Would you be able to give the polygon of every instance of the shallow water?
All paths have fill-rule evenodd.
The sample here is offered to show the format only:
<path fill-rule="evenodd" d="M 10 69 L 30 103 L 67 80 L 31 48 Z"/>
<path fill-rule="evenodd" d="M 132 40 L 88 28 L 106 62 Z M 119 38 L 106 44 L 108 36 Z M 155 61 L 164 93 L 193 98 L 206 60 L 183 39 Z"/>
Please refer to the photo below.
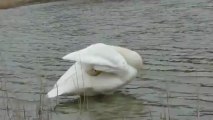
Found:
<path fill-rule="evenodd" d="M 20 7 L 6 10 L 0 10 L 0 76 L 1 80 L 0 97 L 0 116 L 3 120 L 12 119 L 37 119 L 66 120 L 70 119 L 75 120 L 81 119 L 86 120 L 145 120 L 149 119 L 156 120 L 163 118 L 178 120 L 189 120 L 196 119 L 198 113 L 201 120 L 208 120 L 213 119 L 213 39 L 213 2 L 209 0 L 144 0 L 105 0 L 77 1 L 71 0 Z M 139 77 L 129 84 L 116 92 L 114 95 L 96 100 L 93 98 L 86 98 L 86 103 L 82 100 L 77 102 L 73 102 L 73 98 L 66 96 L 59 99 L 49 100 L 45 98 L 45 94 L 53 85 L 56 81 L 73 63 L 61 60 L 61 57 L 70 52 L 80 49 L 97 42 L 123 46 L 137 51 L 143 56 L 144 62 L 144 70 Z"/>

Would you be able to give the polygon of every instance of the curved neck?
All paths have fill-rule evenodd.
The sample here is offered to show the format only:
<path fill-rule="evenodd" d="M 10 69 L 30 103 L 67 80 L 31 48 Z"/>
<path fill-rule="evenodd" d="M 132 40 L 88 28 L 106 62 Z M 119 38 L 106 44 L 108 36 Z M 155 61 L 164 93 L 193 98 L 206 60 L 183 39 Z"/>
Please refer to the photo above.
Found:
<path fill-rule="evenodd" d="M 128 81 L 132 81 L 130 80 L 137 76 L 137 70 L 133 67 L 129 65 L 127 65 L 127 68 L 125 70 L 121 71 L 118 73 L 117 72 L 118 76 L 119 76 L 123 79 L 121 80 Z"/>

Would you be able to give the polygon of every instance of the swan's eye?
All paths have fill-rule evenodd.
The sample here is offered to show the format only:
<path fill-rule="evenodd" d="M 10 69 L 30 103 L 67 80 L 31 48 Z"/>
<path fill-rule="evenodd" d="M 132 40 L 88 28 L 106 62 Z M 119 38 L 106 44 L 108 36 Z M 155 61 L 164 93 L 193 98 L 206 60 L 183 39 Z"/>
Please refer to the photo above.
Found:
<path fill-rule="evenodd" d="M 100 72 L 102 71 L 94 70 L 96 69 L 91 69 L 87 71 L 88 74 L 92 76 L 97 76 L 102 73 Z"/>

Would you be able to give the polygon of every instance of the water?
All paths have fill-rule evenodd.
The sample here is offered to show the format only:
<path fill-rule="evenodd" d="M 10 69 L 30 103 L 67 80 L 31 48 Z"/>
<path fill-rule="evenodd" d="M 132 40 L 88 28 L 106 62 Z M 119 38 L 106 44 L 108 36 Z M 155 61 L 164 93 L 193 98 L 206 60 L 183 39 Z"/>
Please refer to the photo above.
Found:
<path fill-rule="evenodd" d="M 42 117 L 46 119 L 57 120 L 66 120 L 70 119 L 75 120 L 81 119 L 86 120 L 146 120 L 150 119 L 154 120 L 158 120 L 162 118 L 170 118 L 176 120 L 190 120 L 198 118 L 198 113 L 201 120 L 208 120 L 213 119 L 213 39 L 213 2 L 209 0 L 144 0 L 104 0 L 78 1 L 70 0 L 27 6 L 4 10 L 0 10 L 0 75 L 1 81 L 0 96 L 0 118 L 6 119 L 38 119 Z M 88 102 L 78 101 L 82 103 L 73 102 L 71 98 L 66 96 L 56 100 L 49 100 L 45 98 L 45 94 L 53 85 L 56 81 L 69 67 L 72 63 L 60 59 L 67 53 L 80 49 L 97 42 L 122 46 L 132 49 L 138 52 L 143 56 L 144 62 L 144 70 L 138 78 L 109 97 L 96 99 L 92 98 L 87 98 Z M 43 110 L 41 113 L 39 117 L 39 109 Z"/>

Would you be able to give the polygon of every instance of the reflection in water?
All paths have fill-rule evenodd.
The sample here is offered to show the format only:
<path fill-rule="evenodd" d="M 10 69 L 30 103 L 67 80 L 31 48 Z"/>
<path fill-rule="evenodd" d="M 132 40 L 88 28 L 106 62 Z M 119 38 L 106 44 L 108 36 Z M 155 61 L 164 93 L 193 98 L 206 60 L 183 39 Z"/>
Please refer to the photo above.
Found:
<path fill-rule="evenodd" d="M 121 94 L 117 93 L 115 94 L 106 96 L 86 97 L 84 103 L 83 96 L 81 99 L 81 104 L 79 103 L 80 101 L 79 100 L 71 101 L 67 100 L 69 101 L 64 100 L 56 106 L 55 112 L 52 117 L 56 120 L 60 118 L 57 113 L 64 114 L 62 118 L 65 120 L 71 119 L 74 120 L 78 120 L 76 119 L 80 118 L 83 120 L 110 120 L 114 119 L 112 120 L 134 119 L 132 120 L 139 119 L 137 120 L 147 117 L 147 116 L 144 110 L 143 102 L 134 98 Z"/>

